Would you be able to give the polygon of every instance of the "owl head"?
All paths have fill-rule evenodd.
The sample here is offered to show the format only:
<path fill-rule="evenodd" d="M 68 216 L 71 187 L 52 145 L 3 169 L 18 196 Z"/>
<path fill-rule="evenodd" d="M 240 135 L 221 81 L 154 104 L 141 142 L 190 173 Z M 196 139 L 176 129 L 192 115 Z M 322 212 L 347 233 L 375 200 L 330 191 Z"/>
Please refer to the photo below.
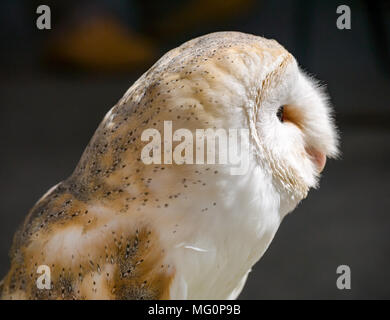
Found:
<path fill-rule="evenodd" d="M 128 114 L 137 121 L 132 126 L 142 130 L 149 127 L 151 123 L 157 126 L 167 120 L 174 120 L 175 127 L 188 129 L 193 132 L 198 128 L 249 129 L 250 161 L 249 175 L 255 176 L 253 170 L 260 171 L 262 177 L 258 183 L 259 192 L 266 198 L 277 198 L 282 215 L 292 211 L 299 201 L 306 197 L 309 189 L 318 185 L 318 179 L 328 157 L 335 157 L 338 153 L 338 138 L 327 96 L 317 81 L 305 74 L 299 67 L 293 56 L 276 41 L 238 32 L 217 32 L 193 39 L 168 52 L 131 87 L 118 104 L 109 114 L 103 124 L 118 122 L 128 118 Z M 232 186 L 243 179 L 231 181 Z M 190 171 L 185 171 L 183 175 L 188 175 Z"/>
<path fill-rule="evenodd" d="M 179 105 L 181 101 L 199 101 L 203 109 L 197 113 L 202 122 L 215 127 L 236 128 L 245 127 L 250 129 L 250 142 L 256 164 L 265 174 L 271 177 L 273 186 L 280 194 L 281 212 L 286 213 L 292 210 L 300 200 L 306 196 L 309 189 L 318 185 L 318 178 L 325 165 L 326 159 L 336 157 L 338 153 L 338 138 L 328 97 L 319 83 L 300 69 L 296 60 L 288 51 L 274 40 L 237 32 L 217 32 L 189 41 L 165 55 L 151 70 L 168 80 L 175 79 L 175 75 L 179 74 L 180 82 L 186 84 L 175 90 L 174 103 Z M 171 82 L 166 81 L 168 90 Z M 151 75 L 145 74 L 146 79 Z"/>

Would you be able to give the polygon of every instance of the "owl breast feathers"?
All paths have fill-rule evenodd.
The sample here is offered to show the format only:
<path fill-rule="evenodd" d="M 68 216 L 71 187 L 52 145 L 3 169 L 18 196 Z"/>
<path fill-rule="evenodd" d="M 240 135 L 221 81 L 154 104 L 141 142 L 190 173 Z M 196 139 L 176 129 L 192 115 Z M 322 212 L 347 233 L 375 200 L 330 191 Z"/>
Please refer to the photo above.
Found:
<path fill-rule="evenodd" d="M 194 39 L 167 53 L 133 84 L 123 97 L 107 114 L 89 143 L 72 175 L 49 190 L 32 208 L 14 239 L 11 255 L 11 268 L 0 286 L 2 299 L 221 299 L 236 298 L 244 285 L 248 272 L 266 250 L 285 215 L 293 210 L 307 194 L 309 189 L 316 186 L 326 158 L 337 156 L 337 135 L 326 96 L 316 83 L 300 70 L 293 56 L 275 41 L 237 32 L 219 32 Z M 180 163 L 172 160 L 172 156 L 182 156 L 182 151 L 193 152 L 194 160 L 200 151 L 207 155 L 207 146 L 175 149 L 183 141 L 177 129 L 184 129 L 180 133 L 191 133 L 195 140 L 197 130 L 222 130 L 228 136 L 231 129 L 246 130 L 248 137 L 246 170 L 241 174 L 231 174 L 233 163 L 192 162 Z M 161 151 L 160 162 L 145 163 L 141 152 L 151 140 L 161 142 L 154 145 L 153 152 Z M 43 265 L 49 268 L 50 289 L 38 286 L 41 274 L 36 270 Z M 148 142 L 141 138 L 146 129 L 161 136 L 148 136 Z M 167 134 L 167 123 L 174 134 L 172 139 Z M 219 138 L 217 145 L 221 150 L 225 146 Z"/>

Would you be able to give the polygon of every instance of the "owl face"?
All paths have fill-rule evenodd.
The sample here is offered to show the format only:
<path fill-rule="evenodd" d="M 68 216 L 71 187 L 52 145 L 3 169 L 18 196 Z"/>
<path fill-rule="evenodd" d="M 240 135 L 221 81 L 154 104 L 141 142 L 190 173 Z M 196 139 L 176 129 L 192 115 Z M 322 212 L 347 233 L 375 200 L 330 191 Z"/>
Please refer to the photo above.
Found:
<path fill-rule="evenodd" d="M 338 139 L 327 98 L 323 91 L 312 78 L 305 75 L 299 68 L 294 58 L 289 54 L 274 72 L 267 75 L 261 86 L 260 95 L 265 95 L 257 100 L 257 113 L 254 114 L 255 118 L 256 131 L 260 144 L 259 149 L 263 156 L 263 161 L 270 168 L 276 184 L 282 191 L 299 200 L 305 197 L 309 188 L 318 186 L 318 178 L 325 165 L 326 157 L 335 157 L 338 151 L 337 144 Z"/>

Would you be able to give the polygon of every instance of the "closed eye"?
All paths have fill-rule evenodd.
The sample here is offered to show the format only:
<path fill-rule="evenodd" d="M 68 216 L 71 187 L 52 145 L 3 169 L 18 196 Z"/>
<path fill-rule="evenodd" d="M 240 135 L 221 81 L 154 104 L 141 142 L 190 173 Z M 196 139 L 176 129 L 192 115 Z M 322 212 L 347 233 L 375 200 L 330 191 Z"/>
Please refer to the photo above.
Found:
<path fill-rule="evenodd" d="M 283 123 L 288 123 L 286 122 L 293 124 L 298 127 L 298 128 L 303 129 L 303 124 L 304 119 L 303 117 L 302 110 L 296 106 L 294 105 L 287 104 L 279 107 L 277 114 L 278 119 Z"/>
<path fill-rule="evenodd" d="M 283 123 L 284 121 L 284 105 L 283 105 L 279 107 L 276 116 L 277 114 L 277 116 L 279 120 L 279 121 Z"/>

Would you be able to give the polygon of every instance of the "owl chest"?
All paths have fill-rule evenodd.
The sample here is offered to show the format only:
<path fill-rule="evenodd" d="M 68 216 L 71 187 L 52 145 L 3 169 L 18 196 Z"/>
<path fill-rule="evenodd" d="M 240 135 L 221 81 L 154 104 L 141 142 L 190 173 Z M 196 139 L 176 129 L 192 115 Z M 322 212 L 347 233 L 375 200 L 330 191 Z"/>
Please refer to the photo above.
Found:
<path fill-rule="evenodd" d="M 258 188 L 256 176 L 248 177 L 222 179 L 214 184 L 214 190 L 193 195 L 192 205 L 186 208 L 186 214 L 177 218 L 180 222 L 168 242 L 172 249 L 168 258 L 174 265 L 177 273 L 177 277 L 185 288 L 187 298 L 227 298 L 238 287 L 253 265 L 258 261 L 269 245 L 280 223 L 276 203 L 272 197 L 263 197 L 264 191 Z"/>

